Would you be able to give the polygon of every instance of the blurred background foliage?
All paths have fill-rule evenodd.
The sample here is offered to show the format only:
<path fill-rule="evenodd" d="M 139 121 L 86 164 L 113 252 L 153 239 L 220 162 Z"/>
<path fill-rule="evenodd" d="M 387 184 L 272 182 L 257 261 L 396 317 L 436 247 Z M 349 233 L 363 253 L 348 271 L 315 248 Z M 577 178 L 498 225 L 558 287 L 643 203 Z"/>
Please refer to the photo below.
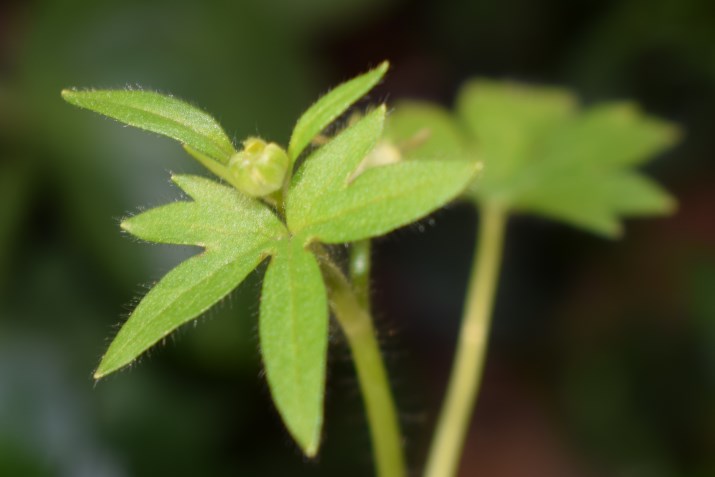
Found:
<path fill-rule="evenodd" d="M 94 385 L 90 375 L 121 318 L 146 288 L 136 285 L 157 279 L 191 251 L 136 243 L 119 234 L 118 219 L 142 206 L 154 206 L 178 197 L 167 173 L 199 171 L 175 143 L 123 127 L 65 105 L 58 94 L 63 87 L 147 87 L 185 97 L 217 116 L 236 140 L 254 134 L 285 143 L 294 120 L 323 90 L 387 58 L 394 67 L 371 100 L 428 99 L 450 106 L 460 83 L 475 75 L 573 87 L 586 104 L 613 99 L 634 99 L 649 113 L 677 122 L 687 134 L 682 144 L 647 169 L 678 198 L 680 206 L 673 218 L 629 222 L 624 240 L 612 242 L 539 219 L 517 218 L 511 224 L 484 387 L 460 475 L 491 477 L 587 476 L 702 477 L 715 475 L 715 138 L 712 132 L 715 103 L 715 4 L 707 0 L 618 0 L 573 2 L 562 0 L 327 1 L 33 0 L 3 2 L 0 8 L 0 475 L 93 477 L 231 475 L 370 476 L 369 442 L 348 352 L 338 332 L 333 333 L 324 446 L 319 460 L 305 463 L 272 410 L 256 346 L 257 282 L 250 280 L 220 306 L 159 348 L 133 369 Z M 460 313 L 476 220 L 468 207 L 455 205 L 424 222 L 377 242 L 375 289 L 378 321 L 400 407 L 411 468 L 418 475 L 445 384 Z"/>

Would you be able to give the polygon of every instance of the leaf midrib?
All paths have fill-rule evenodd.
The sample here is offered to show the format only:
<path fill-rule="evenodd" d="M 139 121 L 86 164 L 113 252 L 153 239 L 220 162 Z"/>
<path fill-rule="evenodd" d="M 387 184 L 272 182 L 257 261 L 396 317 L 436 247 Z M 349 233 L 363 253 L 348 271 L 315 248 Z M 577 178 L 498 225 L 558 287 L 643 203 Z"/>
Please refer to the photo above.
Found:
<path fill-rule="evenodd" d="M 420 190 L 424 188 L 426 184 L 430 184 L 432 180 L 428 179 L 415 184 L 413 188 L 403 189 L 398 193 L 373 196 L 370 200 L 362 202 L 358 205 L 340 210 L 339 212 L 325 217 L 319 220 L 314 221 L 307 225 L 303 225 L 300 229 L 293 234 L 298 235 L 314 227 L 323 225 L 326 223 L 350 214 L 361 209 L 371 206 L 378 202 L 392 199 L 396 199 L 411 195 L 416 190 Z M 350 192 L 349 186 L 339 191 L 322 195 L 316 202 L 322 202 L 330 199 L 343 193 Z M 320 207 L 321 203 L 316 203 L 315 208 Z"/>
<path fill-rule="evenodd" d="M 290 304 L 290 322 L 293 359 L 294 367 L 292 365 L 295 384 L 297 389 L 297 394 L 302 404 L 304 400 L 304 387 L 301 379 L 298 365 L 300 357 L 298 350 L 297 324 L 295 308 L 296 301 L 296 287 L 293 285 L 299 282 L 294 278 L 294 271 L 295 267 L 293 266 L 294 258 L 294 252 L 292 249 L 290 253 L 288 273 L 290 286 L 290 293 L 291 297 Z"/>
<path fill-rule="evenodd" d="M 190 131 L 200 137 L 208 140 L 213 145 L 228 156 L 230 156 L 234 153 L 233 146 L 228 150 L 224 148 L 224 145 L 218 144 L 212 136 L 216 131 L 212 131 L 198 130 L 191 127 L 184 123 L 165 115 L 134 105 L 128 105 L 124 103 L 113 101 L 111 99 L 103 100 L 103 101 L 113 106 L 124 108 L 148 114 L 166 121 Z M 124 121 L 112 118 L 121 123 L 128 124 Z M 230 140 L 225 136 L 226 141 L 230 144 Z M 179 140 L 183 145 L 185 141 Z M 145 130 L 147 128 L 138 126 Z"/>

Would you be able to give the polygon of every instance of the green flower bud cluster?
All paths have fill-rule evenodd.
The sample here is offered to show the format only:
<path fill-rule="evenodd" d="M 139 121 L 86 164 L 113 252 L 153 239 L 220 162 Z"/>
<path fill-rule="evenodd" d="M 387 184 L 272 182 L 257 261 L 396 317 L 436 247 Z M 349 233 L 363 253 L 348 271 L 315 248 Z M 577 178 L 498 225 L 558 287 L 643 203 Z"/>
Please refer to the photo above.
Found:
<path fill-rule="evenodd" d="M 262 197 L 270 194 L 280 189 L 283 185 L 290 162 L 288 155 L 281 147 L 274 143 L 267 143 L 260 138 L 250 137 L 243 141 L 244 149 L 233 155 L 228 163 L 228 169 L 233 179 L 234 185 L 243 192 L 254 197 Z"/>

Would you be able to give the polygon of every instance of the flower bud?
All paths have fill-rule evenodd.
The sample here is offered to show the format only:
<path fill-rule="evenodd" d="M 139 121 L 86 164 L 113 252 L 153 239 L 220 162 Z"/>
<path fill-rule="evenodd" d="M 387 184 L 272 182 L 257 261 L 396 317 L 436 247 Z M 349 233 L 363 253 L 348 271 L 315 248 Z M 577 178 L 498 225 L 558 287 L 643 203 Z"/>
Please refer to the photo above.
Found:
<path fill-rule="evenodd" d="M 260 197 L 268 195 L 278 190 L 282 187 L 290 162 L 287 153 L 275 143 L 267 143 L 260 138 L 251 137 L 243 141 L 244 149 L 232 156 L 228 165 L 229 173 L 233 176 L 235 186 L 244 193 L 254 197 Z"/>

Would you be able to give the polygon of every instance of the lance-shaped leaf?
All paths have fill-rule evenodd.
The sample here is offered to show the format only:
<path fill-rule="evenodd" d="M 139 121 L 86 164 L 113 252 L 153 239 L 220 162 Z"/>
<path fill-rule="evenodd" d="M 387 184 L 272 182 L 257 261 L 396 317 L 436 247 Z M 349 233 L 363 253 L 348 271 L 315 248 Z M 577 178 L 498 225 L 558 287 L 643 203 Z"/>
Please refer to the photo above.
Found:
<path fill-rule="evenodd" d="M 308 144 L 322 131 L 353 104 L 377 84 L 385 74 L 389 66 L 389 62 L 385 61 L 376 68 L 368 72 L 339 85 L 323 96 L 316 102 L 300 117 L 295 126 L 289 143 L 288 153 L 294 162 Z"/>
<path fill-rule="evenodd" d="M 362 173 L 351 183 L 345 182 L 342 189 L 321 197 L 314 205 L 302 234 L 308 237 L 314 237 L 325 243 L 338 243 L 349 242 L 382 235 L 422 218 L 457 197 L 472 180 L 479 169 L 478 164 L 462 160 L 445 161 L 433 160 L 406 160 L 395 164 L 370 168 Z"/>
<path fill-rule="evenodd" d="M 261 348 L 267 379 L 274 402 L 288 430 L 307 456 L 315 456 L 319 447 L 323 415 L 323 403 L 326 363 L 328 311 L 326 292 L 319 267 L 314 256 L 304 249 L 301 241 L 291 240 L 283 243 L 271 261 L 264 277 L 260 311 L 259 330 Z"/>
<path fill-rule="evenodd" d="M 222 163 L 227 163 L 232 155 L 236 152 L 230 140 L 216 120 L 203 111 L 181 100 L 151 91 L 133 90 L 63 90 L 62 97 L 69 103 L 104 115 L 129 125 L 172 138 Z"/>
<path fill-rule="evenodd" d="M 362 168 L 363 162 L 372 160 L 379 164 L 381 160 L 370 155 L 383 127 L 384 108 L 379 108 L 354 125 L 348 128 L 308 158 L 296 175 L 290 192 L 287 209 L 288 223 L 292 233 L 330 243 L 348 242 L 384 234 L 430 213 L 458 195 L 471 181 L 478 169 L 475 162 L 399 159 L 393 164 Z M 378 149 L 375 154 L 383 152 Z"/>
<path fill-rule="evenodd" d="M 121 227 L 141 239 L 155 242 L 198 246 L 206 248 L 204 252 L 187 260 L 172 270 L 159 281 L 141 301 L 114 339 L 95 373 L 97 379 L 130 363 L 142 353 L 181 325 L 198 316 L 234 289 L 273 249 L 276 242 L 287 235 L 285 228 L 275 215 L 264 205 L 239 193 L 234 189 L 197 176 L 174 176 L 173 180 L 194 200 L 177 202 L 153 209 L 124 221 Z"/>
<path fill-rule="evenodd" d="M 287 201 L 286 214 L 289 228 L 295 235 L 312 222 L 311 216 L 315 213 L 315 205 L 321 197 L 343 189 L 349 179 L 351 174 L 374 147 L 382 133 L 385 115 L 384 105 L 369 113 L 353 125 L 344 130 L 328 143 L 314 152 L 298 170 L 293 179 Z"/>

